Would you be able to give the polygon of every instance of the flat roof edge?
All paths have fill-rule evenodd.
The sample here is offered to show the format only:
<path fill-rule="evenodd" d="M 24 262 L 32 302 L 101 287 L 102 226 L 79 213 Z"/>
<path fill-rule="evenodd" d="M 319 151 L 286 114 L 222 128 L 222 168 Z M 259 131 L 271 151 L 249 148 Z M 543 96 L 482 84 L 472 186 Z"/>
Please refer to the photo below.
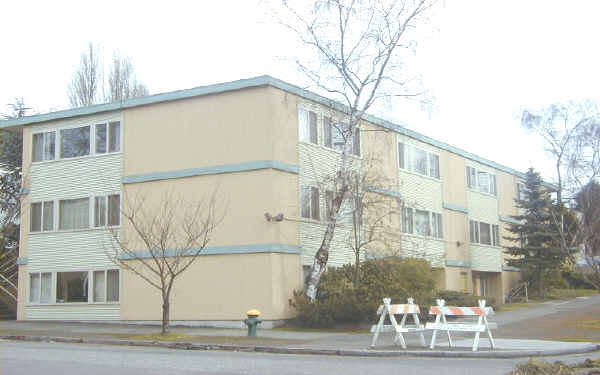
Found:
<path fill-rule="evenodd" d="M 342 103 L 315 93 L 308 90 L 267 75 L 210 85 L 129 99 L 123 101 L 65 110 L 30 116 L 18 119 L 0 121 L 0 129 L 4 129 L 62 119 L 118 110 L 159 103 L 196 97 L 268 85 L 299 96 L 305 99 L 317 102 L 341 111 L 347 111 L 348 107 Z M 365 114 L 364 120 L 398 133 L 464 157 L 471 160 L 511 174 L 521 178 L 525 178 L 525 174 L 514 169 L 476 155 L 419 133 L 413 130 L 369 114 Z M 551 184 L 547 184 L 548 187 L 557 188 Z"/>

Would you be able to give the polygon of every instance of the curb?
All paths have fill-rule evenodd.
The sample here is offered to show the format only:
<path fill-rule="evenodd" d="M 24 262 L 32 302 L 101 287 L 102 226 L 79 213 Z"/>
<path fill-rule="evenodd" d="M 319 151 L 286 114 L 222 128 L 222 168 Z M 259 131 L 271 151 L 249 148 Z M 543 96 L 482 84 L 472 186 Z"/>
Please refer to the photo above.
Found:
<path fill-rule="evenodd" d="M 57 337 L 49 336 L 0 335 L 0 339 L 14 341 L 72 343 L 121 346 L 153 347 L 186 350 L 210 350 L 263 353 L 281 354 L 345 356 L 374 357 L 422 357 L 445 358 L 475 358 L 500 359 L 564 355 L 588 353 L 600 350 L 600 344 L 591 344 L 584 347 L 571 349 L 491 351 L 478 352 L 466 351 L 462 352 L 456 351 L 395 351 L 348 349 L 323 349 L 256 346 L 249 346 L 214 344 L 198 344 L 186 342 L 176 342 L 154 341 L 89 338 Z"/>

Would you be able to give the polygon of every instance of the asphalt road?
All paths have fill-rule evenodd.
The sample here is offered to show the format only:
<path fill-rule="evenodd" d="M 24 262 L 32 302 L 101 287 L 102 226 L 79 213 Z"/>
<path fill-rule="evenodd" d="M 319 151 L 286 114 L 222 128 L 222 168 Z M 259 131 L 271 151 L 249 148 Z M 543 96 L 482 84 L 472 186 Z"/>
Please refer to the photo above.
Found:
<path fill-rule="evenodd" d="M 67 375 L 71 374 L 84 375 L 108 374 L 112 375 L 131 374 L 156 375 L 189 374 L 259 374 L 263 375 L 276 374 L 336 374 L 353 375 L 402 373 L 415 374 L 487 374 L 507 374 L 517 363 L 527 361 L 523 359 L 500 360 L 490 359 L 389 358 L 374 358 L 327 356 L 293 355 L 209 351 L 192 351 L 146 348 L 101 346 L 95 345 L 23 342 L 0 341 L 0 375 L 22 374 Z M 567 362 L 580 362 L 589 357 L 600 357 L 600 353 L 559 358 Z"/>

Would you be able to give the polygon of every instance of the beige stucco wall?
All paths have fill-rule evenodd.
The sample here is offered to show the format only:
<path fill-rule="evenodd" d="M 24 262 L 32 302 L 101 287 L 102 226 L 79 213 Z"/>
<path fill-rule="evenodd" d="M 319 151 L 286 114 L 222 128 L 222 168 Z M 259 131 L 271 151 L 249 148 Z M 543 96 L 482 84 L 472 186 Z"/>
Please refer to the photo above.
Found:
<path fill-rule="evenodd" d="M 171 320 L 191 321 L 196 320 L 241 320 L 245 318 L 245 312 L 252 308 L 261 310 L 261 318 L 268 320 L 286 319 L 292 317 L 294 312 L 287 302 L 293 296 L 292 291 L 301 287 L 300 257 L 293 254 L 241 254 L 239 255 L 212 255 L 200 256 L 185 273 L 176 280 L 172 293 L 171 306 Z M 160 320 L 162 302 L 159 290 L 151 287 L 143 280 L 132 272 L 122 271 L 123 286 L 121 300 L 121 320 Z"/>
<path fill-rule="evenodd" d="M 298 163 L 295 148 L 297 136 L 297 128 L 288 126 L 291 120 L 281 105 L 289 106 L 282 91 L 264 87 L 260 87 L 225 93 L 132 108 L 124 111 L 124 144 L 125 156 L 124 175 L 140 174 L 171 171 L 265 160 L 276 160 L 293 164 Z"/>
<path fill-rule="evenodd" d="M 443 216 L 444 232 L 446 242 L 445 246 L 446 250 L 446 259 L 451 260 L 457 260 L 469 262 L 471 258 L 469 248 L 469 234 L 468 219 L 466 214 L 460 212 L 448 210 L 444 210 Z"/>
<path fill-rule="evenodd" d="M 466 208 L 467 204 L 466 168 L 466 162 L 465 158 L 456 154 L 444 150 L 440 150 L 440 165 L 443 184 L 443 197 L 444 203 L 457 205 Z"/>
<path fill-rule="evenodd" d="M 445 267 L 445 289 L 449 290 L 464 291 L 471 293 L 473 292 L 472 287 L 471 271 L 469 268 L 459 267 Z M 464 284 L 465 280 L 464 280 L 460 274 L 464 273 L 466 277 L 466 285 Z"/>
<path fill-rule="evenodd" d="M 504 216 L 511 216 L 517 214 L 517 209 L 515 205 L 515 199 L 517 196 L 516 186 L 517 180 L 514 176 L 502 171 L 497 171 L 497 182 L 499 194 L 498 196 L 499 204 L 499 215 Z"/>

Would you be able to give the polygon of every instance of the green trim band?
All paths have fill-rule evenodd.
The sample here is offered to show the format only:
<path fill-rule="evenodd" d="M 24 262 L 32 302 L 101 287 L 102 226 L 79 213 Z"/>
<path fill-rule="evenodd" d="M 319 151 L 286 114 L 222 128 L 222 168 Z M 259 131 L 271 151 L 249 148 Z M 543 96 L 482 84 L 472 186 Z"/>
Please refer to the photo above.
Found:
<path fill-rule="evenodd" d="M 257 77 L 229 82 L 158 94 L 111 103 L 97 105 L 30 116 L 18 119 L 0 121 L 0 129 L 21 126 L 55 120 L 120 110 L 140 106 L 189 98 L 263 86 L 271 86 L 346 113 L 349 108 L 340 103 L 270 76 L 265 75 Z M 420 141 L 462 156 L 466 158 L 505 172 L 512 174 L 524 179 L 526 174 L 480 157 L 451 145 L 441 142 L 397 124 L 366 114 L 363 118 L 372 123 Z M 556 187 L 548 184 L 549 187 Z"/>
<path fill-rule="evenodd" d="M 18 265 L 27 265 L 28 263 L 28 258 L 17 258 L 16 263 Z"/>
<path fill-rule="evenodd" d="M 300 254 L 301 250 L 300 246 L 281 244 L 251 244 L 249 245 L 217 246 L 206 246 L 199 254 L 200 256 L 211 255 L 221 255 L 244 254 L 267 253 L 299 254 Z M 121 260 L 127 260 L 139 258 L 145 259 L 153 257 L 150 252 L 146 250 L 135 251 L 135 256 L 128 254 L 122 254 L 120 257 Z M 166 257 L 171 257 L 177 254 L 175 250 L 166 250 Z"/>
<path fill-rule="evenodd" d="M 472 267 L 472 263 L 470 262 L 458 260 L 446 260 L 445 262 L 446 266 L 457 267 L 467 268 L 471 268 Z"/>
<path fill-rule="evenodd" d="M 454 211 L 461 212 L 467 214 L 469 214 L 469 210 L 466 208 L 459 205 L 452 204 L 448 203 L 443 203 L 443 208 Z"/>
<path fill-rule="evenodd" d="M 123 179 L 123 184 L 138 183 L 170 179 L 174 179 L 198 176 L 207 175 L 211 175 L 251 171 L 267 169 L 273 169 L 296 174 L 299 174 L 299 166 L 285 163 L 273 160 L 266 160 L 262 161 L 254 161 L 250 162 L 226 165 L 181 170 L 124 176 Z"/>
<path fill-rule="evenodd" d="M 502 267 L 503 272 L 504 271 L 507 271 L 520 272 L 520 269 L 518 267 L 510 266 L 506 266 L 506 265 Z"/>
<path fill-rule="evenodd" d="M 391 196 L 397 198 L 402 198 L 402 194 L 400 192 L 386 189 L 377 187 L 375 186 L 367 186 L 365 191 Z"/>
<path fill-rule="evenodd" d="M 499 220 L 503 222 L 514 224 L 521 224 L 521 222 L 517 220 L 510 217 L 504 216 L 499 216 Z"/>

